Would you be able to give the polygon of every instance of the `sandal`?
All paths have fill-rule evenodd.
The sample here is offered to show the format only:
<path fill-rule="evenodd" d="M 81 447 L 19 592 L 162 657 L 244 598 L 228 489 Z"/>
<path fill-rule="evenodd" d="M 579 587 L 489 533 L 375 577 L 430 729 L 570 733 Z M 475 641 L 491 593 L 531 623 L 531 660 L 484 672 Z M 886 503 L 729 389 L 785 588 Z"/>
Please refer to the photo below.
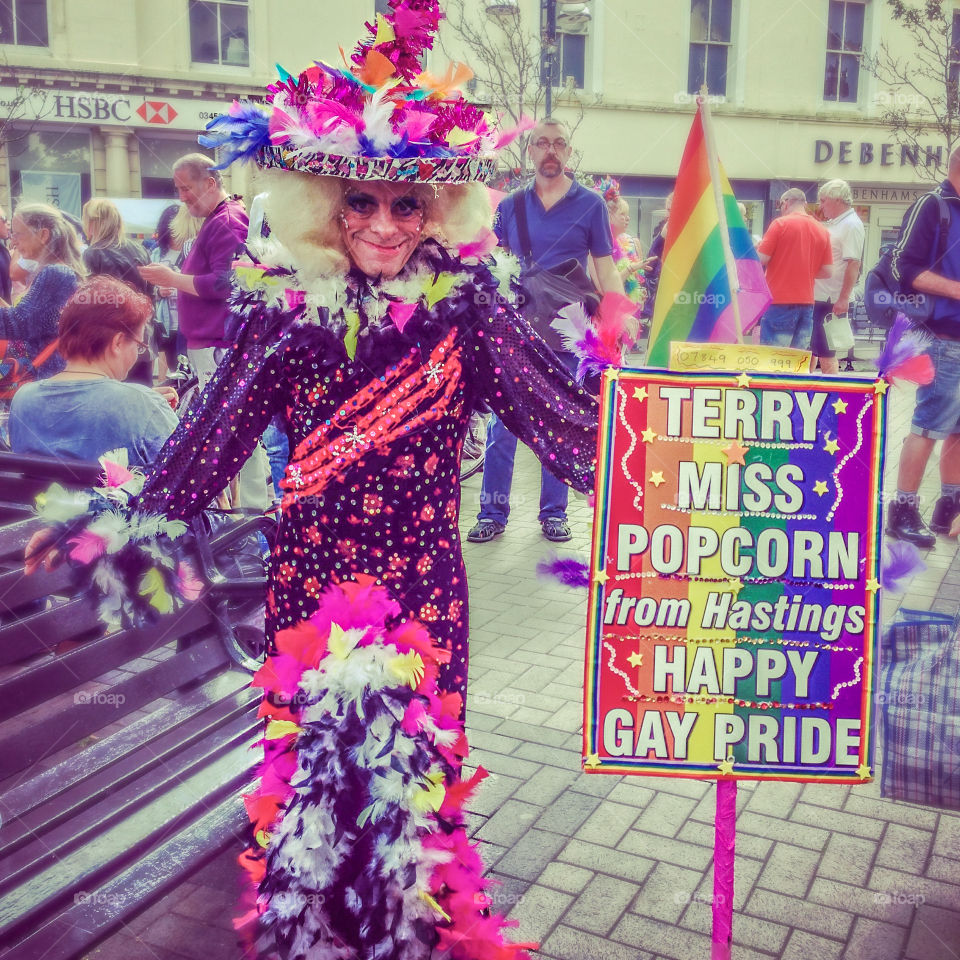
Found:
<path fill-rule="evenodd" d="M 545 538 L 552 542 L 566 542 L 572 539 L 572 534 L 569 525 L 565 519 L 549 519 L 541 522 L 542 531 Z"/>
<path fill-rule="evenodd" d="M 497 521 L 487 520 L 481 520 L 467 533 L 467 541 L 475 543 L 484 543 L 492 540 L 505 532 L 505 525 Z"/>

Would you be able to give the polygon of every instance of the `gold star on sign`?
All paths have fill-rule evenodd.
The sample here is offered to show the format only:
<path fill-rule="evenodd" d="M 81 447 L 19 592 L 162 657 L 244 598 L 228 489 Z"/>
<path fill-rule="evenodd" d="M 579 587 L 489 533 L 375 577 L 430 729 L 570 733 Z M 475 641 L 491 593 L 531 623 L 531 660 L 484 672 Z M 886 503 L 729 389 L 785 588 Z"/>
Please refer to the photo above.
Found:
<path fill-rule="evenodd" d="M 591 769 L 595 769 L 601 766 L 600 758 L 597 753 L 590 753 L 584 760 L 584 767 Z"/>
<path fill-rule="evenodd" d="M 838 398 L 832 405 L 835 412 L 839 414 L 846 412 L 848 404 L 843 400 Z"/>
<path fill-rule="evenodd" d="M 656 437 L 656 432 L 651 428 L 647 428 L 641 432 L 642 439 L 646 443 L 652 443 Z"/>
<path fill-rule="evenodd" d="M 629 663 L 634 667 L 638 667 L 642 665 L 643 657 L 641 653 L 637 651 L 633 653 L 627 658 Z"/>
<path fill-rule="evenodd" d="M 653 471 L 648 481 L 658 488 L 661 484 L 665 482 L 662 471 Z"/>
<path fill-rule="evenodd" d="M 620 373 L 619 368 L 613 367 L 607 367 L 604 371 L 610 381 L 616 381 L 619 379 Z"/>
<path fill-rule="evenodd" d="M 742 589 L 743 585 L 742 581 L 738 577 L 729 581 L 732 592 L 736 595 Z"/>
<path fill-rule="evenodd" d="M 737 383 L 739 387 L 745 387 L 749 386 L 750 380 L 746 373 L 741 373 L 737 379 Z"/>
<path fill-rule="evenodd" d="M 875 578 L 871 578 L 866 581 L 865 589 L 870 592 L 874 592 L 880 588 L 879 581 Z"/>
<path fill-rule="evenodd" d="M 857 774 L 862 780 L 871 779 L 872 775 L 871 772 L 871 768 L 865 764 L 861 764 L 857 769 Z"/>
<path fill-rule="evenodd" d="M 729 755 L 726 760 L 719 764 L 718 768 L 722 774 L 729 775 L 733 773 L 734 763 L 733 755 Z"/>
<path fill-rule="evenodd" d="M 642 401 L 646 399 L 648 395 L 648 393 L 645 387 L 639 387 L 634 390 L 633 395 L 637 400 Z"/>
<path fill-rule="evenodd" d="M 880 395 L 885 394 L 889 385 L 885 380 L 879 378 L 874 384 L 874 390 L 875 394 Z"/>
<path fill-rule="evenodd" d="M 824 450 L 829 453 L 835 454 L 839 451 L 839 446 L 838 442 L 834 439 L 828 439 L 825 443 Z"/>
<path fill-rule="evenodd" d="M 821 496 L 825 494 L 828 488 L 826 482 L 822 480 L 817 480 L 814 485 L 813 490 L 816 494 Z"/>
<path fill-rule="evenodd" d="M 609 580 L 609 576 L 605 570 L 602 570 L 594 574 L 594 581 L 603 585 Z"/>
<path fill-rule="evenodd" d="M 726 456 L 729 464 L 737 463 L 745 466 L 744 455 L 748 452 L 749 448 L 741 446 L 736 439 L 731 444 L 721 450 Z"/>

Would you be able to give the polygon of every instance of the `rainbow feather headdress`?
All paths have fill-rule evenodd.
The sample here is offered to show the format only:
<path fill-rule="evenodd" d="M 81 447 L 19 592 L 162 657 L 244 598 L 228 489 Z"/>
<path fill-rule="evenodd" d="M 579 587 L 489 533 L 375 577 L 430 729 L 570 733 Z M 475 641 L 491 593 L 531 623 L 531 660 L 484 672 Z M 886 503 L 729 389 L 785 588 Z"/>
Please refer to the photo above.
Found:
<path fill-rule="evenodd" d="M 458 88 L 473 76 L 463 64 L 452 64 L 442 78 L 422 69 L 423 51 L 431 49 L 442 15 L 438 0 L 390 0 L 391 13 L 366 24 L 368 36 L 358 44 L 348 64 L 345 53 L 343 69 L 317 62 L 295 77 L 278 65 L 279 80 L 267 87 L 266 105 L 236 100 L 225 114 L 207 124 L 208 134 L 199 138 L 201 145 L 225 150 L 222 168 L 237 160 L 254 160 L 258 165 L 356 179 L 458 183 L 485 179 L 494 171 L 496 151 L 513 139 L 525 126 L 501 134 L 489 124 L 486 115 L 463 97 Z"/>

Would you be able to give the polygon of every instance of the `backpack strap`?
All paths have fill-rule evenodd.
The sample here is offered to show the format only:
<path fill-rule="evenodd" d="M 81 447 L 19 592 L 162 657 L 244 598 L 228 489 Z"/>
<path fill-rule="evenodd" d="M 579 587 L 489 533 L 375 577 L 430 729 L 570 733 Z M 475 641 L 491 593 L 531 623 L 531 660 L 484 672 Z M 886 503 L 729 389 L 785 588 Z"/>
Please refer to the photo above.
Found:
<path fill-rule="evenodd" d="M 533 266 L 535 262 L 533 256 L 526 206 L 528 188 L 515 193 L 512 199 L 514 214 L 517 226 L 521 249 L 519 253 L 524 265 L 528 267 Z"/>
<path fill-rule="evenodd" d="M 946 253 L 949 229 L 951 216 L 949 206 L 944 198 L 938 193 L 934 193 L 938 203 L 939 216 L 940 220 L 936 259 L 935 259 L 931 267 L 937 267 L 941 262 Z"/>

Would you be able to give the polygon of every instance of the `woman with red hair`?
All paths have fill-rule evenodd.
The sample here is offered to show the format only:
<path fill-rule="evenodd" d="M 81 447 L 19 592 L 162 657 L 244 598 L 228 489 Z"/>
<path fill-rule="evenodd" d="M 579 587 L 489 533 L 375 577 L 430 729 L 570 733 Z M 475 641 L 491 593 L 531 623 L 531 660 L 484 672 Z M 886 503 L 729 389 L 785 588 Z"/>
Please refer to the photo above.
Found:
<path fill-rule="evenodd" d="M 49 378 L 24 385 L 14 396 L 10 416 L 11 447 L 16 452 L 95 460 L 110 450 L 126 448 L 130 466 L 147 466 L 153 461 L 179 421 L 162 395 L 140 384 L 123 382 L 147 347 L 144 341 L 146 325 L 154 310 L 150 299 L 114 277 L 103 275 L 84 281 L 65 304 L 59 320 L 59 351 L 67 362 L 63 371 Z"/>

